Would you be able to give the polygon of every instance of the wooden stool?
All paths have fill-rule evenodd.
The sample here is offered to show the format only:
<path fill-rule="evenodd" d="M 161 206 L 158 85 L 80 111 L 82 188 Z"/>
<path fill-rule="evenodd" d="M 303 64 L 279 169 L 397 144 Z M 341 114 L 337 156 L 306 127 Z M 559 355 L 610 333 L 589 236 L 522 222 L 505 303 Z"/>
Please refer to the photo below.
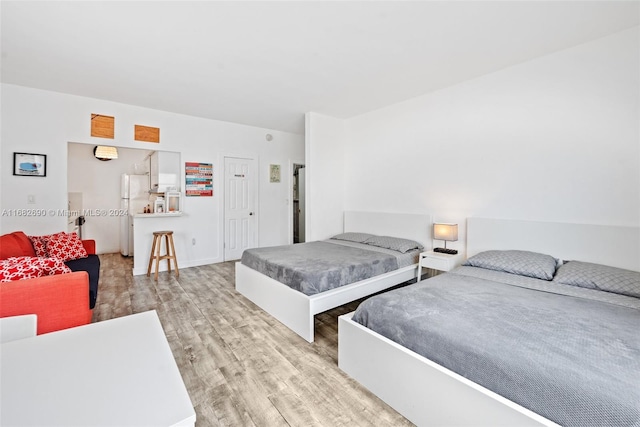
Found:
<path fill-rule="evenodd" d="M 166 259 L 168 263 L 168 272 L 171 273 L 171 260 L 173 260 L 175 267 L 176 277 L 179 277 L 179 273 L 174 244 L 173 239 L 173 231 L 158 231 L 153 233 L 154 237 L 148 266 L 147 277 L 150 277 L 154 259 L 156 261 L 155 276 L 155 280 L 158 280 L 158 274 L 160 261 Z M 163 235 L 165 238 L 165 243 L 166 251 L 165 255 L 160 255 Z"/>

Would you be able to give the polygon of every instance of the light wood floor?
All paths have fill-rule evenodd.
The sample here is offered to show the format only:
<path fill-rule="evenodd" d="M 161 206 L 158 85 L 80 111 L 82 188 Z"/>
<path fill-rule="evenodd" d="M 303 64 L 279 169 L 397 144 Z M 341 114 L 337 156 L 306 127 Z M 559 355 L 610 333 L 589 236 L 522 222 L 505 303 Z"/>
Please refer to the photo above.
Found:
<path fill-rule="evenodd" d="M 144 276 L 131 276 L 132 260 L 117 254 L 100 255 L 102 266 L 97 304 L 94 310 L 94 322 L 151 310 L 157 311 L 197 414 L 197 426 L 408 426 L 412 424 L 341 371 L 337 365 L 337 316 L 355 310 L 357 302 L 317 315 L 315 343 L 308 343 L 235 291 L 234 262 L 182 269 L 178 280 L 173 274 L 161 273 L 158 282 Z"/>

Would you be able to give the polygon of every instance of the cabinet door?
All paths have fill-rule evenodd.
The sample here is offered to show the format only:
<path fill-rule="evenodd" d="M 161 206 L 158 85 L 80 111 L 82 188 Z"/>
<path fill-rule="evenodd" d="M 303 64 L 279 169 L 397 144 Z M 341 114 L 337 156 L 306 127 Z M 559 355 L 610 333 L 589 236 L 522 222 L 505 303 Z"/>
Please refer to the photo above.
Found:
<path fill-rule="evenodd" d="M 150 185 L 151 191 L 157 192 L 158 188 L 159 165 L 158 162 L 158 152 L 154 152 L 150 157 L 150 165 L 149 169 L 150 173 Z"/>

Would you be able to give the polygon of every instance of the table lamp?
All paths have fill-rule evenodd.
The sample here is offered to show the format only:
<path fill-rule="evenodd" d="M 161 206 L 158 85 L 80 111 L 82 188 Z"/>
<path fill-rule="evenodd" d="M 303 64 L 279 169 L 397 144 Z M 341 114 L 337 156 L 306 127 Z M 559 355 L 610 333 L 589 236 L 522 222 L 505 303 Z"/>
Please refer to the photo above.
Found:
<path fill-rule="evenodd" d="M 434 252 L 449 254 L 457 254 L 459 251 L 452 249 L 447 249 L 446 246 L 447 241 L 458 241 L 458 224 L 446 223 L 434 223 L 433 230 L 433 238 L 437 240 L 444 240 L 444 248 L 434 248 Z"/>

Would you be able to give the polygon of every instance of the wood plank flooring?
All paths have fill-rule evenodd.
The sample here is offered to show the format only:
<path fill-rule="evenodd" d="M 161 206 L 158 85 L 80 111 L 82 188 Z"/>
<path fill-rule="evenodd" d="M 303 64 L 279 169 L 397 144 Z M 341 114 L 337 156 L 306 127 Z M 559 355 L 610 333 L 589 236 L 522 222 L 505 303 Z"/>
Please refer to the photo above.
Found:
<path fill-rule="evenodd" d="M 160 273 L 158 282 L 145 276 L 132 276 L 132 259 L 116 254 L 99 255 L 102 263 L 98 298 L 92 321 L 100 321 L 150 310 L 156 310 L 196 411 L 198 426 L 412 426 L 412 424 L 341 371 L 337 365 L 337 317 L 356 308 L 357 302 L 316 315 L 315 343 L 308 343 L 235 291 L 234 262 L 228 262 L 180 270 L 180 278 L 166 272 Z"/>

